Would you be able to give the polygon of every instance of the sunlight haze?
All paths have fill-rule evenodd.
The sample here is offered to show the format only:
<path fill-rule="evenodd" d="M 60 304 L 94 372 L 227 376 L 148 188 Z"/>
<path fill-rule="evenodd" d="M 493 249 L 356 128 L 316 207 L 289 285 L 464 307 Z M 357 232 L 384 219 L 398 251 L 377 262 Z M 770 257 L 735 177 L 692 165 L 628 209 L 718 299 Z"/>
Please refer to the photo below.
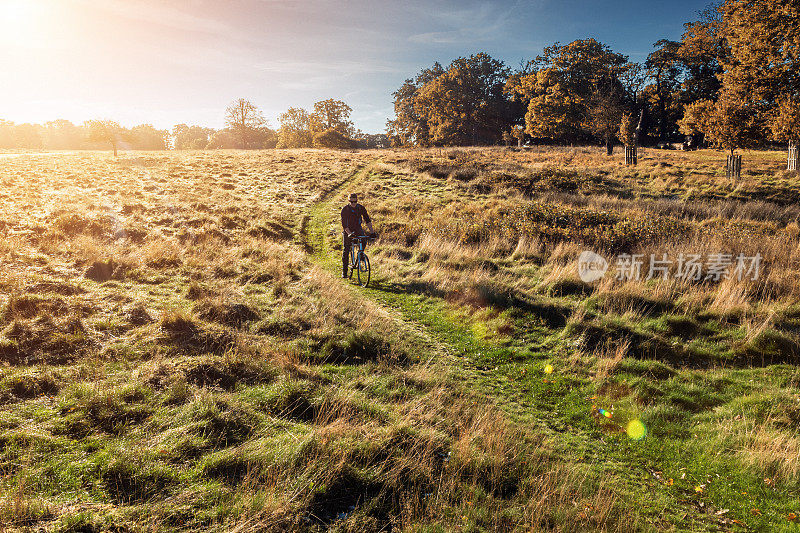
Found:
<path fill-rule="evenodd" d="M 706 5 L 703 0 L 655 3 L 643 10 L 640 3 L 538 0 L 530 2 L 356 2 L 239 0 L 228 3 L 199 0 L 109 0 L 102 2 L 83 0 L 0 0 L 0 41 L 5 49 L 0 61 L 6 79 L 0 87 L 0 119 L 41 123 L 63 117 L 77 123 L 93 118 L 112 118 L 127 126 L 146 122 L 165 129 L 182 122 L 222 127 L 224 106 L 240 96 L 256 102 L 275 128 L 278 114 L 291 106 L 309 107 L 314 101 L 331 97 L 347 101 L 353 108 L 353 121 L 365 132 L 381 133 L 392 114 L 392 92 L 407 78 L 436 61 L 446 64 L 456 57 L 484 50 L 513 67 L 536 56 L 548 44 L 592 35 L 635 60 L 644 60 L 657 38 L 680 38 L 683 23 Z M 623 33 L 609 16 L 617 12 L 631 23 Z"/>

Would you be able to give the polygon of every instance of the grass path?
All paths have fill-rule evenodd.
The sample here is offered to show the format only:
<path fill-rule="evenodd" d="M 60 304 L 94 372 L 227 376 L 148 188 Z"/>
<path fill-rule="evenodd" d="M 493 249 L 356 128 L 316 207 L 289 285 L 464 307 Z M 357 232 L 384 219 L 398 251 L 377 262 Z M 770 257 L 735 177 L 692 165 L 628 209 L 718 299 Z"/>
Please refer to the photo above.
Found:
<path fill-rule="evenodd" d="M 637 442 L 610 433 L 598 421 L 591 404 L 594 383 L 559 370 L 564 364 L 555 354 L 544 351 L 521 351 L 519 347 L 496 344 L 483 339 L 441 299 L 410 292 L 383 274 L 379 262 L 373 262 L 372 280 L 368 289 L 351 285 L 352 289 L 377 304 L 396 320 L 403 329 L 413 331 L 429 341 L 432 352 L 424 357 L 446 358 L 445 365 L 469 390 L 481 392 L 518 424 L 547 436 L 560 456 L 585 468 L 589 474 L 586 482 L 613 487 L 614 491 L 626 498 L 626 504 L 636 508 L 644 528 L 690 531 L 749 530 L 733 520 L 725 509 L 730 502 L 715 502 L 710 494 L 691 490 L 718 473 L 703 464 L 701 456 L 683 455 L 683 449 L 663 449 L 664 443 L 650 437 Z M 331 244 L 338 236 L 338 212 L 340 195 L 369 177 L 372 167 L 366 166 L 310 207 L 301 226 L 300 239 L 314 263 L 338 276 L 340 267 L 339 253 Z M 694 468 L 689 477 L 674 485 L 668 482 L 670 477 L 680 478 L 678 469 L 681 465 Z M 546 365 L 554 365 L 555 371 L 551 374 L 543 373 Z"/>

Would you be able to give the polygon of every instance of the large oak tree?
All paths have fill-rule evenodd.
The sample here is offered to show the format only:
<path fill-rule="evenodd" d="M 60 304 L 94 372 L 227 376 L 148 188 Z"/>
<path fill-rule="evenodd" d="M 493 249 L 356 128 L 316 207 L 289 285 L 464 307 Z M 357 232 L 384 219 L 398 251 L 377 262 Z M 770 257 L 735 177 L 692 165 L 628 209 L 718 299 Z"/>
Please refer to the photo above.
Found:
<path fill-rule="evenodd" d="M 395 119 L 388 123 L 388 129 L 397 144 L 434 145 L 463 145 L 494 144 L 500 141 L 511 120 L 510 105 L 503 91 L 509 72 L 503 63 L 484 53 L 479 53 L 468 57 L 457 58 L 446 69 L 437 63 L 432 68 L 423 70 L 414 80 L 407 80 L 394 94 Z"/>
<path fill-rule="evenodd" d="M 315 134 L 331 130 L 335 131 L 344 136 L 349 138 L 354 136 L 355 130 L 350 117 L 353 109 L 343 101 L 334 99 L 328 99 L 314 103 L 313 112 L 308 115 L 309 128 L 312 133 Z"/>
<path fill-rule="evenodd" d="M 616 134 L 624 108 L 633 101 L 622 80 L 634 80 L 637 76 L 625 76 L 633 66 L 624 55 L 613 52 L 609 47 L 593 39 L 574 41 L 566 45 L 555 44 L 545 49 L 542 55 L 528 65 L 526 74 L 509 78 L 505 91 L 526 102 L 527 110 L 525 116 L 526 132 L 534 137 L 542 137 L 564 142 L 584 142 L 600 138 L 610 147 Z"/>

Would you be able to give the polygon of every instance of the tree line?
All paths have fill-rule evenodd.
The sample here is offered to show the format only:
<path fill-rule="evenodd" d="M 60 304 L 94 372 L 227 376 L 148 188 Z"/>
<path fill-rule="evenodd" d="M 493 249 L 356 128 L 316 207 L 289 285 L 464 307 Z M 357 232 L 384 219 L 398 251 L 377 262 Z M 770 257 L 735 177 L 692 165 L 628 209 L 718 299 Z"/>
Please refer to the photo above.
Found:
<path fill-rule="evenodd" d="M 149 124 L 140 125 L 130 128 L 123 128 L 114 122 L 94 120 L 77 125 L 67 120 L 60 119 L 40 124 L 18 124 L 0 119 L 0 149 L 35 149 L 60 150 L 105 149 L 109 147 L 108 136 L 113 129 L 116 146 L 140 150 L 165 150 L 169 145 L 169 131 L 160 130 Z"/>
<path fill-rule="evenodd" d="M 57 120 L 41 124 L 15 124 L 9 121 L 0 120 L 0 149 L 34 149 L 57 150 L 113 149 L 115 155 L 119 149 L 140 150 L 165 150 L 171 148 L 179 150 L 296 148 L 314 147 L 323 148 L 371 148 L 388 146 L 388 136 L 364 134 L 355 128 L 350 117 L 352 110 L 344 101 L 329 99 L 315 103 L 311 112 L 301 108 L 290 108 L 279 116 L 280 127 L 274 130 L 256 105 L 245 99 L 237 99 L 228 106 L 225 112 L 225 128 L 217 129 L 194 125 L 178 124 L 170 130 L 158 129 L 148 124 L 127 128 L 112 120 L 91 120 L 78 125 L 66 120 Z"/>
<path fill-rule="evenodd" d="M 61 119 L 41 125 L 0 122 L 0 148 L 79 149 L 107 147 L 135 149 L 296 148 L 367 148 L 389 146 L 442 146 L 506 144 L 523 142 L 575 144 L 604 143 L 610 153 L 618 139 L 628 146 L 677 142 L 689 136 L 695 144 L 708 143 L 731 151 L 781 142 L 797 145 L 800 140 L 800 5 L 796 0 L 725 0 L 701 12 L 697 20 L 685 23 L 681 41 L 659 40 L 644 62 L 637 63 L 594 39 L 577 40 L 567 44 L 554 43 L 537 56 L 514 69 L 484 53 L 458 58 L 445 67 L 438 62 L 406 80 L 393 94 L 395 118 L 388 121 L 386 134 L 365 135 L 353 126 L 350 106 L 341 100 L 329 99 L 316 102 L 310 110 L 292 107 L 278 117 L 279 126 L 274 130 L 254 103 L 241 98 L 228 105 L 223 130 L 179 123 L 169 132 L 146 124 L 127 129 L 110 120 L 96 120 L 77 125 Z"/>
<path fill-rule="evenodd" d="M 387 131 L 394 146 L 432 146 L 496 144 L 527 140 L 539 143 L 605 143 L 610 149 L 615 142 L 656 144 L 682 141 L 686 135 L 732 152 L 738 148 L 762 146 L 775 141 L 797 143 L 800 137 L 800 4 L 793 0 L 728 0 L 708 7 L 696 20 L 685 24 L 681 41 L 659 40 L 643 63 L 631 62 L 628 57 L 593 39 L 576 40 L 568 44 L 554 43 L 535 58 L 513 69 L 484 53 L 458 58 L 445 67 L 438 62 L 407 80 L 393 93 L 395 118 L 387 122 Z"/>

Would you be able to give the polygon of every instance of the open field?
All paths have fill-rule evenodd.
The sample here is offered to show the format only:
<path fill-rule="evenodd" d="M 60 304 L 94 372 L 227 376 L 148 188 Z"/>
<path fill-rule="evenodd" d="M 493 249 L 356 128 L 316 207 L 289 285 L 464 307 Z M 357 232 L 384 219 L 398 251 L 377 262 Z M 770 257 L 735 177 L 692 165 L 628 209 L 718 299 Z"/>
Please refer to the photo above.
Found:
<path fill-rule="evenodd" d="M 22 154 L 0 159 L 0 477 L 0 524 L 12 530 L 95 531 L 221 530 L 342 531 L 651 531 L 795 531 L 800 510 L 800 202 L 800 181 L 778 152 L 747 152 L 742 179 L 734 184 L 724 177 L 724 152 L 645 151 L 634 169 L 594 148 L 362 150 L 358 151 L 280 150 L 249 152 L 181 152 Z M 649 279 L 581 281 L 577 257 L 587 249 L 612 260 L 622 254 L 676 258 L 681 254 L 761 257 L 758 275 L 676 280 L 676 263 Z M 375 281 L 365 290 L 340 280 L 338 211 L 349 191 L 360 192 L 382 238 L 370 249 Z"/>

